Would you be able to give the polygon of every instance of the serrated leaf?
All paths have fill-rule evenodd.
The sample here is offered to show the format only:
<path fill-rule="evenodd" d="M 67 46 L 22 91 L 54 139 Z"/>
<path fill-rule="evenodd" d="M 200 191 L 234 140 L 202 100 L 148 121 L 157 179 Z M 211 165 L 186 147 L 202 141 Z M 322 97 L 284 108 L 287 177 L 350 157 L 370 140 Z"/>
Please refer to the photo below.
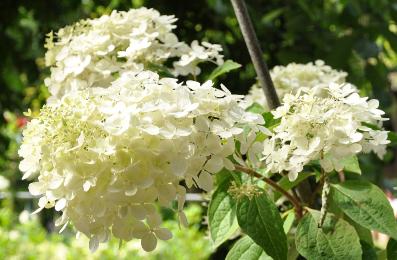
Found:
<path fill-rule="evenodd" d="M 386 250 L 387 254 L 387 259 L 397 259 L 397 241 L 393 239 L 390 239 L 388 242 Z"/>
<path fill-rule="evenodd" d="M 209 205 L 208 212 L 209 229 L 210 231 L 211 237 L 214 242 L 214 246 L 217 247 L 231 237 L 237 230 L 239 226 L 238 225 L 236 217 L 236 203 L 234 199 L 229 195 L 228 190 L 230 185 L 230 181 L 223 181 L 218 187 L 213 194 Z"/>
<path fill-rule="evenodd" d="M 218 77 L 224 74 L 230 72 L 228 71 L 234 70 L 241 67 L 241 65 L 231 60 L 226 60 L 223 64 L 216 68 L 210 75 L 208 79 L 211 80 L 213 80 Z"/>
<path fill-rule="evenodd" d="M 287 238 L 283 229 L 283 223 L 277 208 L 273 201 L 270 200 L 263 190 L 262 193 L 250 199 L 246 197 L 237 202 L 237 216 L 238 222 L 243 231 L 270 256 L 276 260 L 280 259 L 284 260 L 287 259 Z"/>
<path fill-rule="evenodd" d="M 342 163 L 344 166 L 344 170 L 347 172 L 349 172 L 361 175 L 362 172 L 361 171 L 358 160 L 357 156 L 353 156 L 342 159 Z"/>
<path fill-rule="evenodd" d="M 350 260 L 361 259 L 362 251 L 358 236 L 354 228 L 342 219 L 338 219 L 335 215 L 328 213 L 321 228 L 317 227 L 320 219 L 320 212 L 315 210 L 309 210 L 309 212 L 303 217 L 298 226 L 296 236 L 296 244 L 298 252 L 303 256 L 309 260 L 348 259 Z"/>
<path fill-rule="evenodd" d="M 373 184 L 368 182 L 355 180 L 350 180 L 343 183 L 337 184 L 332 184 L 331 195 L 337 206 L 354 221 L 366 228 L 384 233 L 396 239 L 397 237 L 397 223 L 394 217 L 393 210 L 383 191 Z"/>
<path fill-rule="evenodd" d="M 240 239 L 236 242 L 232 248 L 228 253 L 226 257 L 226 260 L 243 260 L 241 259 L 248 260 L 272 260 L 272 258 L 266 254 L 262 248 L 253 241 L 250 237 L 246 236 Z"/>

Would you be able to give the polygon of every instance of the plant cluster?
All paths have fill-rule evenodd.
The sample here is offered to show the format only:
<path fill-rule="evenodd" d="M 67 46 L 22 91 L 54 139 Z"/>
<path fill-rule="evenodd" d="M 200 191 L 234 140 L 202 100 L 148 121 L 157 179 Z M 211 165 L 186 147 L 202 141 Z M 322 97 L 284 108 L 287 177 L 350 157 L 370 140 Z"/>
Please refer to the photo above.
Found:
<path fill-rule="evenodd" d="M 200 72 L 199 63 L 209 61 L 219 65 L 209 77 L 213 79 L 240 66 L 232 61 L 223 62 L 220 45 L 194 42 L 189 46 L 172 34 L 174 16 L 161 16 L 156 10 L 142 8 L 124 12 L 113 12 L 97 19 L 85 20 L 48 36 L 46 62 L 52 72 L 46 83 L 52 95 L 37 116 L 33 116 L 24 131 L 19 154 L 23 159 L 19 165 L 25 179 L 38 179 L 29 185 L 30 193 L 40 196 L 38 211 L 53 207 L 63 215 L 55 224 L 66 226 L 69 222 L 88 237 L 90 250 L 95 251 L 101 242 L 107 242 L 112 235 L 121 240 L 140 239 L 144 251 L 154 251 L 158 239 L 169 240 L 173 234 L 161 224 L 161 216 L 155 207 L 156 203 L 176 210 L 181 225 L 188 225 L 183 210 L 186 188 L 196 186 L 208 192 L 213 191 L 208 213 L 208 218 L 211 236 L 217 246 L 241 231 L 245 234 L 230 251 L 226 259 L 239 259 L 253 255 L 281 260 L 299 254 L 309 259 L 358 259 L 372 249 L 367 233 L 371 230 L 377 230 L 397 239 L 397 224 L 390 205 L 381 190 L 371 183 L 360 180 L 345 180 L 345 174 L 361 174 L 357 154 L 373 152 L 381 158 L 385 155 L 389 137 L 395 138 L 394 134 L 384 130 L 382 122 L 386 120 L 377 100 L 360 96 L 356 87 L 346 81 L 347 74 L 333 69 L 321 62 L 274 67 L 272 71 L 277 91 L 284 98 L 281 106 L 270 112 L 255 86 L 249 97 L 234 95 L 222 84 L 219 89 L 211 81 L 201 82 L 194 80 L 181 82 L 179 76 L 190 75 L 194 78 Z M 303 181 L 310 185 L 310 180 L 317 187 L 312 193 L 312 200 L 307 200 L 295 190 Z M 292 237 L 293 244 L 289 243 L 287 237 Z M 213 175 L 217 176 L 214 189 Z M 322 189 L 321 200 L 317 197 Z"/>

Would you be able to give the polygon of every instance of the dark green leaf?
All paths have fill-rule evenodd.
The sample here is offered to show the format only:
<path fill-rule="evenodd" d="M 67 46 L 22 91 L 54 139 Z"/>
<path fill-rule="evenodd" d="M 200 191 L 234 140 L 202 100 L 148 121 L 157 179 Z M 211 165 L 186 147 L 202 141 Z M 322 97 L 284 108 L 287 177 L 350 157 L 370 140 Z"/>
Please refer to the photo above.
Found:
<path fill-rule="evenodd" d="M 216 68 L 210 75 L 208 79 L 211 80 L 213 80 L 218 77 L 224 74 L 230 72 L 228 71 L 234 70 L 241 67 L 241 65 L 231 60 L 226 60 L 223 64 Z"/>
<path fill-rule="evenodd" d="M 237 202 L 237 216 L 238 222 L 243 231 L 255 241 L 255 243 L 262 247 L 267 254 L 277 260 L 287 258 L 287 239 L 283 229 L 283 223 L 277 208 L 273 202 L 269 199 L 263 190 L 262 193 L 250 199 L 246 197 Z"/>
<path fill-rule="evenodd" d="M 397 241 L 393 239 L 390 239 L 387 245 L 386 252 L 387 250 L 387 259 L 391 260 L 393 259 L 397 259 Z"/>
<path fill-rule="evenodd" d="M 377 258 L 377 260 L 388 260 L 387 257 L 387 253 L 385 249 L 381 250 L 383 249 L 376 248 Z"/>
<path fill-rule="evenodd" d="M 393 146 L 397 146 L 397 134 L 396 132 L 392 132 L 392 131 L 388 133 L 388 139 L 390 140 L 390 144 L 388 145 Z"/>
<path fill-rule="evenodd" d="M 377 130 L 381 130 L 381 128 L 377 125 L 365 122 L 361 123 L 365 126 L 371 128 L 369 129 Z"/>
<path fill-rule="evenodd" d="M 319 229 L 318 225 L 320 217 L 320 212 L 315 210 L 309 210 L 309 211 L 300 222 L 297 229 L 296 238 L 296 244 L 298 252 L 303 256 L 309 260 L 348 259 L 350 260 L 361 259 L 362 252 L 358 236 L 354 228 L 342 219 L 338 219 L 335 215 L 328 213 L 326 216 L 323 226 Z"/>
<path fill-rule="evenodd" d="M 147 63 L 147 68 L 150 70 L 157 72 L 160 76 L 165 77 L 174 77 L 174 75 L 170 72 L 168 68 L 160 64 L 150 63 L 148 65 Z"/>
<path fill-rule="evenodd" d="M 331 195 L 338 207 L 353 220 L 364 227 L 372 230 L 376 230 L 389 235 L 394 238 L 397 238 L 397 224 L 393 214 L 393 210 L 384 193 L 376 186 L 368 182 L 353 180 L 338 184 L 333 184 Z"/>
<path fill-rule="evenodd" d="M 230 171 L 224 168 L 220 172 L 216 173 L 216 184 L 219 185 L 224 182 L 229 182 L 233 181 L 237 183 L 237 184 L 241 184 L 241 177 L 242 179 L 241 173 L 234 171 Z M 233 160 L 233 158 L 229 158 L 232 160 Z"/>
<path fill-rule="evenodd" d="M 261 22 L 265 24 L 271 23 L 273 20 L 280 16 L 283 12 L 284 8 L 279 8 L 274 10 L 273 10 L 267 13 L 262 17 Z"/>
<path fill-rule="evenodd" d="M 208 212 L 209 229 L 210 231 L 211 237 L 214 242 L 215 247 L 217 247 L 232 236 L 238 229 L 238 225 L 236 217 L 236 203 L 234 199 L 229 195 L 228 190 L 230 186 L 230 181 L 223 181 L 218 187 L 213 194 L 209 205 Z"/>
<path fill-rule="evenodd" d="M 236 242 L 232 248 L 228 253 L 226 257 L 226 260 L 272 260 L 272 258 L 265 253 L 263 249 L 254 242 L 250 237 L 246 236 L 240 239 Z"/>
<path fill-rule="evenodd" d="M 364 241 L 360 241 L 361 246 L 362 250 L 362 260 L 376 260 L 378 259 L 377 254 L 374 248 L 370 245 Z"/>
<path fill-rule="evenodd" d="M 16 92 L 22 92 L 25 86 L 24 85 L 20 78 L 20 73 L 19 75 L 18 70 L 15 66 L 11 61 L 7 60 L 7 66 L 2 67 L 2 74 L 1 72 L 4 81 L 9 89 Z"/>

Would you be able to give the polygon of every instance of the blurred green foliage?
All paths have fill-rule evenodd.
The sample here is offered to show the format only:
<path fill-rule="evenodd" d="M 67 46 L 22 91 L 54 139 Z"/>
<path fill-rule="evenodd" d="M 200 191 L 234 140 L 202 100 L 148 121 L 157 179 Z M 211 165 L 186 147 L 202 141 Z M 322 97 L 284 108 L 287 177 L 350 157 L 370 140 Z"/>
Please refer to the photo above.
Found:
<path fill-rule="evenodd" d="M 0 142 L 0 173 L 10 180 L 12 193 L 18 190 L 26 190 L 27 184 L 19 179 L 17 150 L 21 137 L 20 133 L 25 121 L 21 113 L 29 108 L 36 112 L 46 100 L 47 92 L 43 84 L 43 80 L 49 72 L 43 64 L 45 34 L 77 21 L 82 18 L 97 17 L 114 9 L 125 10 L 142 6 L 152 7 L 164 14 L 174 14 L 178 19 L 176 32 L 179 38 L 188 42 L 197 39 L 222 44 L 226 59 L 231 59 L 241 64 L 241 68 L 219 78 L 233 93 L 246 93 L 255 81 L 255 74 L 229 0 L 198 0 L 194 1 L 172 0 L 34 0 L 1 0 L 0 5 Z M 348 80 L 359 87 L 362 94 L 379 99 L 383 108 L 392 120 L 386 123 L 387 128 L 397 130 L 397 108 L 396 104 L 397 78 L 397 2 L 388 0 L 324 0 L 320 1 L 304 0 L 289 1 L 271 0 L 246 0 L 268 67 L 296 62 L 305 63 L 318 59 L 322 59 L 334 68 L 344 70 L 349 73 Z M 22 201 L 10 201 L 7 207 L 0 208 L 0 247 L 10 254 L 25 253 L 24 259 L 36 259 L 29 251 L 40 253 L 40 245 L 57 250 L 56 246 L 62 247 L 64 242 L 69 246 L 73 243 L 58 235 L 48 236 L 43 228 L 35 224 L 15 224 L 9 219 L 15 219 L 15 214 L 11 209 L 19 211 L 25 207 Z M 176 232 L 177 243 L 161 249 L 166 255 L 190 259 L 206 258 L 209 254 L 208 244 L 196 227 L 187 236 L 185 232 Z M 381 183 L 383 179 L 383 172 L 393 177 L 396 171 L 395 152 L 390 149 L 384 163 L 369 154 L 359 158 L 364 176 Z M 72 258 L 79 254 L 88 255 L 85 248 L 86 242 L 83 247 L 67 253 Z M 109 259 L 116 256 L 116 241 L 105 254 Z M 12 231 L 18 232 L 20 237 L 15 241 L 9 238 Z M 208 71 L 204 71 L 202 79 L 209 75 L 211 67 Z M 390 182 L 382 183 L 392 186 Z"/>
<path fill-rule="evenodd" d="M 158 247 L 154 252 L 146 253 L 141 249 L 140 242 L 137 240 L 125 243 L 119 247 L 119 241 L 113 239 L 107 244 L 102 244 L 95 253 L 91 253 L 88 248 L 88 239 L 81 235 L 77 240 L 73 235 L 67 236 L 55 233 L 48 234 L 46 230 L 40 225 L 35 215 L 31 216 L 27 211 L 23 211 L 17 216 L 10 208 L 6 207 L 0 208 L 0 259 L 30 259 L 34 260 L 59 259 L 123 259 L 174 260 L 195 259 L 199 260 L 208 259 L 212 251 L 210 241 L 200 229 L 200 224 L 202 217 L 203 209 L 196 204 L 192 204 L 185 209 L 190 225 L 188 229 L 180 229 L 178 223 L 175 219 L 169 219 L 164 222 L 164 226 L 170 229 L 175 236 L 169 241 L 159 241 Z"/>
<path fill-rule="evenodd" d="M 351 82 L 362 88 L 365 93 L 382 99 L 384 107 L 390 105 L 388 73 L 396 69 L 397 55 L 397 4 L 387 0 L 325 0 L 321 1 L 299 0 L 295 1 L 261 0 L 249 0 L 248 7 L 269 67 L 280 64 L 284 65 L 291 62 L 308 62 L 317 59 L 322 59 L 335 68 L 347 71 Z M 25 110 L 30 100 L 25 98 L 26 94 L 33 95 L 26 87 L 34 86 L 38 90 L 47 71 L 43 70 L 44 40 L 45 34 L 83 18 L 96 17 L 114 9 L 125 10 L 142 6 L 152 7 L 165 14 L 174 14 L 178 19 L 177 35 L 182 39 L 188 41 L 199 39 L 222 44 L 226 57 L 243 64 L 242 70 L 223 79 L 229 88 L 240 93 L 245 93 L 254 81 L 255 75 L 229 0 L 201 0 L 193 1 L 171 0 L 118 0 L 106 1 L 82 0 L 36 1 L 22 0 L 18 1 L 4 0 L 0 2 L 0 24 L 2 39 L 0 43 L 2 72 L 0 77 L 1 93 L 0 97 L 1 105 L 0 109 Z"/>

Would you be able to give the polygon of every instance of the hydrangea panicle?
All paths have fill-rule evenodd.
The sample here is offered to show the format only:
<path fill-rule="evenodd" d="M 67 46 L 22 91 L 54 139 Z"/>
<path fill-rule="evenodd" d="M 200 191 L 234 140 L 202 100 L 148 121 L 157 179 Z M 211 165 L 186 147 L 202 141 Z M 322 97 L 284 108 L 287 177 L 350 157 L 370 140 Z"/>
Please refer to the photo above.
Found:
<path fill-rule="evenodd" d="M 175 76 L 193 74 L 198 75 L 200 71 L 198 64 L 205 61 L 211 61 L 219 65 L 223 63 L 222 49 L 220 45 L 204 42 L 200 46 L 196 40 L 190 46 L 179 40 L 172 30 L 176 28 L 175 22 L 177 19 L 173 16 L 161 15 L 158 11 L 142 7 L 138 9 L 132 9 L 127 12 L 123 11 L 114 11 L 109 15 L 104 15 L 99 18 L 82 20 L 76 24 L 62 28 L 54 35 L 49 33 L 45 46 L 47 50 L 45 57 L 46 66 L 50 67 L 51 75 L 44 82 L 53 96 L 50 100 L 62 97 L 65 93 L 92 87 L 107 87 L 124 71 L 141 71 L 152 66 L 163 66 L 166 61 L 170 59 L 176 60 L 173 67 L 168 68 Z"/>
<path fill-rule="evenodd" d="M 270 72 L 275 87 L 278 95 L 282 99 L 285 95 L 290 93 L 295 94 L 301 87 L 314 88 L 318 95 L 327 95 L 327 92 L 322 91 L 323 88 L 327 88 L 331 82 L 339 84 L 346 82 L 347 73 L 343 71 L 338 71 L 325 64 L 323 60 L 316 60 L 314 63 L 312 62 L 305 64 L 290 63 L 286 66 L 275 66 Z M 259 104 L 268 110 L 267 102 L 265 97 L 263 91 L 258 84 L 254 84 L 245 99 L 245 107 L 248 107 L 255 103 Z M 350 85 L 354 88 L 356 86 Z"/>
<path fill-rule="evenodd" d="M 24 173 L 24 178 L 33 178 L 38 175 L 37 181 L 30 184 L 29 189 L 32 194 L 40 196 L 39 209 L 55 207 L 55 210 L 64 212 L 56 224 L 61 225 L 71 222 L 77 230 L 90 238 L 90 249 L 96 249 L 99 243 L 107 241 L 111 234 L 123 240 L 140 239 L 144 250 L 151 251 L 156 247 L 157 239 L 168 240 L 171 236 L 170 232 L 161 226 L 161 217 L 155 207 L 156 202 L 163 206 L 169 206 L 173 200 L 178 199 L 178 210 L 180 222 L 186 226 L 186 218 L 182 212 L 186 190 L 179 184 L 182 179 L 189 186 L 196 185 L 207 191 L 212 189 L 212 175 L 225 167 L 231 170 L 235 167 L 229 158 L 235 153 L 235 141 L 239 140 L 248 150 L 255 146 L 254 141 L 243 136 L 267 130 L 260 126 L 264 119 L 259 115 L 246 112 L 239 104 L 242 97 L 231 94 L 224 86 L 220 89 L 213 88 L 211 81 L 203 84 L 193 81 L 182 84 L 171 78 L 160 78 L 156 73 L 145 71 L 140 73 L 132 72 L 125 72 L 107 88 L 91 88 L 66 94 L 59 100 L 43 107 L 38 117 L 31 120 L 23 133 L 24 138 L 19 153 L 23 159 L 19 167 Z M 246 144 L 244 140 L 248 140 L 251 144 Z"/>
<path fill-rule="evenodd" d="M 362 152 L 366 153 L 374 151 L 381 159 L 386 152 L 386 145 L 390 142 L 387 138 L 387 131 L 381 130 L 374 130 L 366 125 L 371 124 L 381 128 L 383 121 L 388 119 L 383 118 L 384 112 L 378 108 L 380 103 L 374 99 L 370 100 L 366 97 L 360 97 L 355 87 L 349 84 L 340 84 L 332 83 L 327 87 L 321 87 L 329 94 L 324 97 L 319 97 L 314 88 L 300 88 L 296 94 L 288 94 L 284 96 L 283 105 L 272 111 L 274 117 L 282 119 L 280 124 L 274 128 L 274 132 L 272 136 L 264 141 L 263 160 L 268 169 L 273 172 L 287 172 L 291 180 L 296 179 L 298 173 L 303 170 L 303 166 L 313 160 L 319 160 L 322 168 L 327 172 L 334 170 L 339 171 L 343 169 L 342 159 Z"/>

